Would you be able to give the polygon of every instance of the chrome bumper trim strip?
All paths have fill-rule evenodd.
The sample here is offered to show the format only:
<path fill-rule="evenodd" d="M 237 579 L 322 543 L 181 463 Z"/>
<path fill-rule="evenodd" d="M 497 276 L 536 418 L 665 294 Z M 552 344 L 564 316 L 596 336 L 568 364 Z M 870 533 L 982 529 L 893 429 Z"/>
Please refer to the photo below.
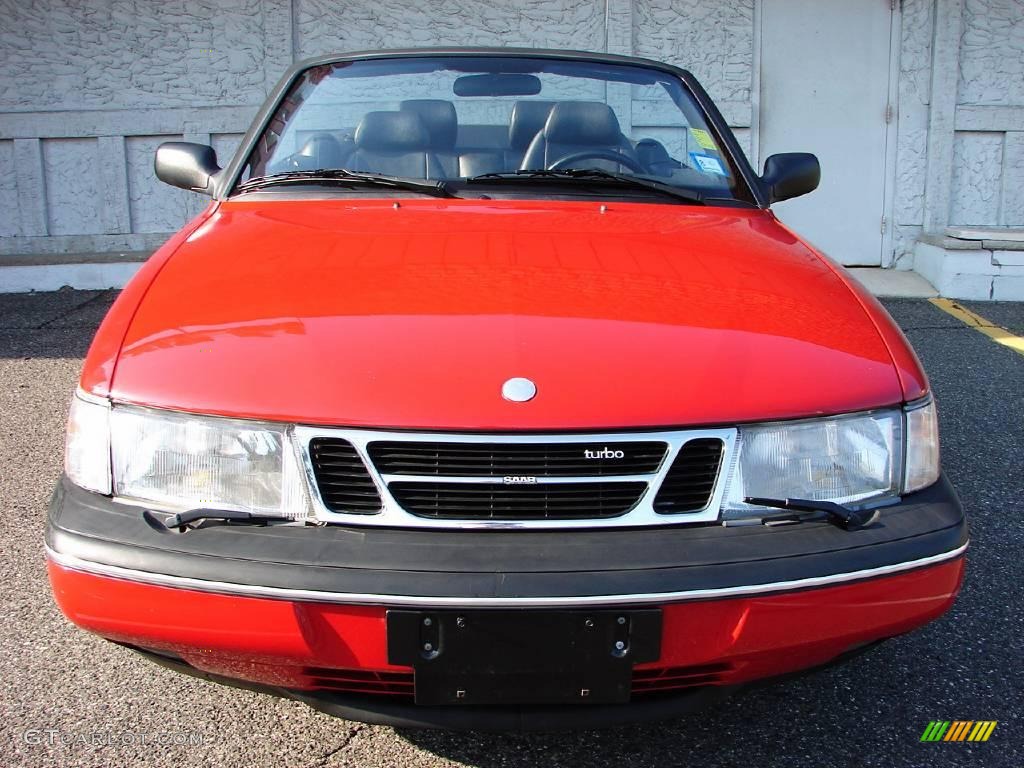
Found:
<path fill-rule="evenodd" d="M 325 602 L 341 604 L 363 604 L 443 608 L 489 608 L 572 607 L 661 604 L 696 600 L 721 599 L 794 591 L 876 578 L 936 564 L 959 557 L 967 550 L 969 542 L 953 550 L 924 558 L 881 567 L 825 576 L 778 582 L 722 588 L 658 593 L 561 597 L 471 597 L 443 596 L 429 597 L 332 592 L 237 584 L 154 573 L 102 564 L 59 553 L 47 546 L 46 553 L 49 560 L 60 567 L 92 574 L 158 586 L 222 594 L 306 602 Z"/>

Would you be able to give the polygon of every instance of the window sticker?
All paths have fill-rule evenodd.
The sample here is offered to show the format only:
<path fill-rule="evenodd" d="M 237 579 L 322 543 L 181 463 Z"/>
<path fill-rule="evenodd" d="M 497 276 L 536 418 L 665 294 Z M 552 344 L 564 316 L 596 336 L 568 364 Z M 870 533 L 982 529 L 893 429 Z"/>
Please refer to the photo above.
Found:
<path fill-rule="evenodd" d="M 717 146 L 710 134 L 710 133 L 702 129 L 690 128 L 691 132 L 696 142 L 701 148 L 717 152 L 719 151 Z"/>
<path fill-rule="evenodd" d="M 689 155 L 695 167 L 704 173 L 725 176 L 727 175 L 719 159 L 713 156 L 692 152 Z"/>

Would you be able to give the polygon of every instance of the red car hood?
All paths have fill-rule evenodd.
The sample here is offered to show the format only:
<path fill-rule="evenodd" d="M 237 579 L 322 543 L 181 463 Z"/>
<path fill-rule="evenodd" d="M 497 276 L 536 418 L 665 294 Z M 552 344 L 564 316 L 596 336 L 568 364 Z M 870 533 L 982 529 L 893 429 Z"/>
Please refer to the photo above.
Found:
<path fill-rule="evenodd" d="M 462 430 L 584 429 L 711 424 L 849 411 L 898 403 L 903 393 L 887 347 L 863 305 L 834 270 L 763 211 L 615 202 L 603 212 L 593 203 L 411 200 L 395 206 L 383 200 L 252 201 L 225 203 L 178 248 L 149 287 L 127 329 L 110 394 L 127 401 L 199 412 L 337 425 Z M 533 379 L 539 392 L 529 403 L 512 403 L 501 398 L 502 383 L 513 376 Z"/>

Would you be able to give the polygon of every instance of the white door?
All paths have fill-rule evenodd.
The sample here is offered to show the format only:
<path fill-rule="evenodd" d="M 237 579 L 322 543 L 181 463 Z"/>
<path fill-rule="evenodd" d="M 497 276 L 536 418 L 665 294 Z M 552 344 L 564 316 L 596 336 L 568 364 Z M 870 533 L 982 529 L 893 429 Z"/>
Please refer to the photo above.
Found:
<path fill-rule="evenodd" d="M 773 210 L 789 226 L 837 260 L 847 265 L 877 265 L 881 264 L 886 173 L 887 112 L 890 70 L 890 38 L 894 19 L 889 0 L 762 0 L 759 150 L 760 164 L 772 153 L 803 150 L 818 155 L 822 169 L 821 187 L 810 195 L 774 205 Z"/>

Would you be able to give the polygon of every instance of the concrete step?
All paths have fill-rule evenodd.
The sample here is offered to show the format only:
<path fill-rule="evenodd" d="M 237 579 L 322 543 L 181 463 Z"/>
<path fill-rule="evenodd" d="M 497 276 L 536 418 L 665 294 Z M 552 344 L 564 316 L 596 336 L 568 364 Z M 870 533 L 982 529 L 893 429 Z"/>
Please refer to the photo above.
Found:
<path fill-rule="evenodd" d="M 31 254 L 7 254 L 0 257 L 0 293 L 20 293 L 56 291 L 66 287 L 85 290 L 100 290 L 123 287 L 152 252 L 146 251 L 126 251 L 105 253 Z"/>
<path fill-rule="evenodd" d="M 931 298 L 939 295 L 937 289 L 927 280 L 916 272 L 877 268 L 850 267 L 846 270 L 859 281 L 875 296 L 891 298 Z"/>

